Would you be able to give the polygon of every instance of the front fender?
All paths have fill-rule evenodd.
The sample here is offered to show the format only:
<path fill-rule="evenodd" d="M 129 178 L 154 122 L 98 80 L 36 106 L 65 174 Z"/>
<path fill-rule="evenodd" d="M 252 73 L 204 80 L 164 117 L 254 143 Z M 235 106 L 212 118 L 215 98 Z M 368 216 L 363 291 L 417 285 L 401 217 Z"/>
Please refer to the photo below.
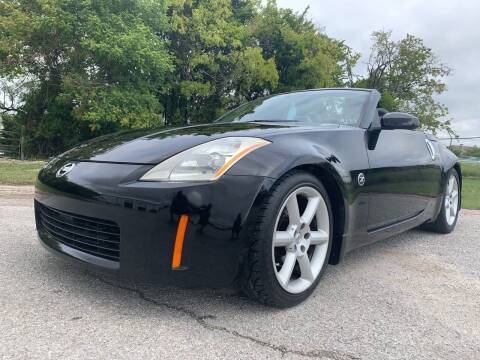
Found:
<path fill-rule="evenodd" d="M 308 165 L 312 165 L 324 167 L 340 180 L 347 182 L 351 182 L 351 176 L 349 166 L 349 161 L 340 161 L 338 151 L 326 145 L 321 145 L 308 141 L 308 139 L 295 139 L 288 141 L 281 139 L 267 146 L 259 149 L 248 155 L 236 164 L 228 173 L 230 175 L 251 175 L 267 177 L 278 179 L 287 172 L 300 166 Z M 366 153 L 361 162 L 365 165 L 367 162 Z"/>
<path fill-rule="evenodd" d="M 255 151 L 243 159 L 230 170 L 229 174 L 238 176 L 250 174 L 272 179 L 272 185 L 285 174 L 295 169 L 301 169 L 310 172 L 319 178 L 327 189 L 334 209 L 340 212 L 336 217 L 335 221 L 341 218 L 341 225 L 337 232 L 338 237 L 343 238 L 340 256 L 355 246 L 351 240 L 363 236 L 366 231 L 368 216 L 368 193 L 365 188 L 358 185 L 356 180 L 359 173 L 367 171 L 369 167 L 365 143 L 364 133 L 360 128 L 351 131 L 305 134 L 301 136 L 292 136 L 288 139 L 280 138 L 274 138 L 271 144 Z M 255 203 L 261 202 L 261 198 Z"/>

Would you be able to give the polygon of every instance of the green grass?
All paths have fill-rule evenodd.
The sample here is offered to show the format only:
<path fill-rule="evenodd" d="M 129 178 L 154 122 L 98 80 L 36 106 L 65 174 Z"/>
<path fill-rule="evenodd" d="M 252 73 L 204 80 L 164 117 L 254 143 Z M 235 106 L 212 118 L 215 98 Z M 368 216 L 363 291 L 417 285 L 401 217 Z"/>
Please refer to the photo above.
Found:
<path fill-rule="evenodd" d="M 42 161 L 24 161 L 8 159 L 0 159 L 0 184 L 19 185 L 33 185 L 37 176 L 38 172 L 45 163 Z"/>
<path fill-rule="evenodd" d="M 462 199 L 462 208 L 473 209 L 480 209 L 480 178 L 474 179 L 476 178 L 463 178 Z"/>
<path fill-rule="evenodd" d="M 480 179 L 480 164 L 464 162 L 461 163 L 462 175 L 463 177 Z"/>
<path fill-rule="evenodd" d="M 480 209 L 480 164 L 464 162 L 463 161 L 461 165 L 462 171 L 463 182 L 462 195 L 462 207 L 469 209 Z"/>

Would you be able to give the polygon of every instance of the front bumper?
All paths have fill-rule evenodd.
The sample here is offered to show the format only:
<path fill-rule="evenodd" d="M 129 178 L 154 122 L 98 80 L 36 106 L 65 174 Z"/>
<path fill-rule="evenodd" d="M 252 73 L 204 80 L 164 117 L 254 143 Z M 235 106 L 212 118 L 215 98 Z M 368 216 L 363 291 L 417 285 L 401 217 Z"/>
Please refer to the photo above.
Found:
<path fill-rule="evenodd" d="M 225 286 L 231 284 L 237 275 L 248 241 L 245 231 L 249 223 L 249 215 L 257 200 L 268 191 L 274 179 L 255 176 L 224 176 L 216 182 L 193 184 L 142 182 L 136 181 L 138 174 L 146 170 L 146 166 L 138 165 L 87 163 L 76 163 L 75 169 L 65 177 L 57 178 L 53 169 L 45 169 L 40 173 L 35 194 L 35 211 L 39 239 L 49 250 L 71 261 L 101 272 L 109 272 L 128 279 L 180 286 Z M 76 215 L 106 220 L 118 224 L 120 231 L 120 244 L 119 261 L 114 261 L 91 255 L 70 246 L 51 233 L 43 226 L 39 211 L 41 206 Z M 181 266 L 172 270 L 172 259 L 179 222 L 181 215 L 187 215 L 189 219 L 185 234 L 181 256 Z"/>

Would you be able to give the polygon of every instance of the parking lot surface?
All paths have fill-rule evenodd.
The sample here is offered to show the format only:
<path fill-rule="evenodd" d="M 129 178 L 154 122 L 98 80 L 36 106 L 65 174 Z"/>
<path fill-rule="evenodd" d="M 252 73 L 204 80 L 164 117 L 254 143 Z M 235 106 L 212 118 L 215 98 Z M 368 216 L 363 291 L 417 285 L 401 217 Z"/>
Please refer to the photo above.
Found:
<path fill-rule="evenodd" d="M 134 285 L 84 271 L 59 260 L 42 248 L 36 238 L 31 195 L 0 193 L 0 359 L 47 359 L 51 358 L 90 359 L 204 359 L 220 358 L 237 359 L 306 359 L 311 358 L 340 360 L 369 359 L 480 359 L 480 212 L 462 210 L 456 232 L 449 235 L 438 235 L 416 230 L 353 252 L 339 265 L 329 267 L 310 300 L 294 308 L 285 310 L 267 308 L 250 301 L 234 290 L 178 289 Z"/>

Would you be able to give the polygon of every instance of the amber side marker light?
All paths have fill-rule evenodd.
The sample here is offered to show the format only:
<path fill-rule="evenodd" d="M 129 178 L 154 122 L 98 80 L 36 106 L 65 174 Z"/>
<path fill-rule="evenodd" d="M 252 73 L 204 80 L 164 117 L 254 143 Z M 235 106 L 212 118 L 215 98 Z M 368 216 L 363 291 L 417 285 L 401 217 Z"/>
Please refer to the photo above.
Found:
<path fill-rule="evenodd" d="M 188 215 L 181 215 L 179 221 L 175 241 L 173 253 L 172 264 L 172 269 L 178 269 L 181 267 L 181 263 L 183 246 L 187 225 L 188 225 L 189 217 Z"/>

